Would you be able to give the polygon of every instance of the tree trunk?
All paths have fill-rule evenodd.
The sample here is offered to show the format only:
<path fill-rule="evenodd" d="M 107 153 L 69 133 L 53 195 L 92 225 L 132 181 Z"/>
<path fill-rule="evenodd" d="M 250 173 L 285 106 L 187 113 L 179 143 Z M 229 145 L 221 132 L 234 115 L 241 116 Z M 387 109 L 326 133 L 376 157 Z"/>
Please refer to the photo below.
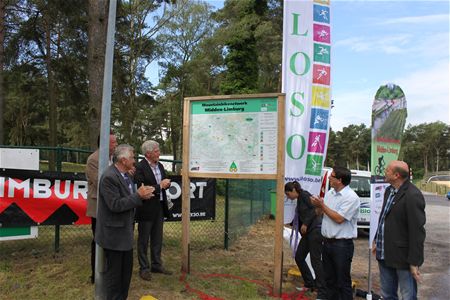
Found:
<path fill-rule="evenodd" d="M 101 111 L 103 83 L 106 43 L 107 32 L 108 12 L 109 2 L 106 0 L 89 0 L 88 15 L 89 13 L 88 32 L 88 76 L 89 84 L 88 88 L 89 100 L 88 116 L 89 136 L 89 141 L 91 149 L 97 148 L 99 132 L 100 132 Z"/>
<path fill-rule="evenodd" d="M 3 87 L 4 83 L 3 75 L 4 65 L 4 47 L 5 27 L 4 25 L 5 21 L 5 17 L 6 1 L 0 0 L 0 145 L 4 145 L 4 120 L 3 116 L 4 114 L 3 110 L 4 104 L 4 91 Z"/>
<path fill-rule="evenodd" d="M 55 86 L 53 73 L 51 61 L 52 57 L 51 50 L 51 34 L 50 15 L 48 11 L 45 18 L 46 42 L 46 62 L 47 74 L 48 86 L 49 108 L 49 143 L 51 147 L 57 147 L 57 102 L 55 90 Z M 55 151 L 51 151 L 49 158 L 49 170 L 52 171 L 56 170 L 55 165 Z"/>

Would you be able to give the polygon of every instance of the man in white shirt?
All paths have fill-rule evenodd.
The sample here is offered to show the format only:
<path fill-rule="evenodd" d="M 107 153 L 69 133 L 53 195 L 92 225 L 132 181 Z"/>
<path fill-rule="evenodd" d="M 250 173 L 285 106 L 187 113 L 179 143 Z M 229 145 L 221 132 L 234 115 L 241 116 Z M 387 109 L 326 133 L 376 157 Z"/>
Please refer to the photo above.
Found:
<path fill-rule="evenodd" d="M 332 188 L 326 194 L 324 198 L 312 196 L 310 201 L 321 210 L 323 211 L 323 218 L 321 231 L 324 238 L 324 246 L 322 255 L 328 299 L 344 300 L 353 299 L 350 273 L 351 269 L 351 264 L 354 252 L 354 246 L 353 239 L 357 238 L 357 220 L 359 211 L 360 201 L 357 195 L 349 186 L 351 179 L 351 171 L 343 167 L 334 167 L 330 176 L 330 185 Z"/>

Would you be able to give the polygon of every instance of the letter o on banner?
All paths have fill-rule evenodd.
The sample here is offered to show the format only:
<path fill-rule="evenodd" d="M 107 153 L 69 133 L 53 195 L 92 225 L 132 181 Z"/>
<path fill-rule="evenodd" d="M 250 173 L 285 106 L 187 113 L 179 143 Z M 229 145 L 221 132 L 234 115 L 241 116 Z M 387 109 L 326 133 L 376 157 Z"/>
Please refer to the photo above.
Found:
<path fill-rule="evenodd" d="M 302 158 L 305 152 L 306 144 L 305 139 L 302 135 L 296 134 L 294 134 L 289 137 L 287 141 L 286 148 L 286 152 L 289 157 L 294 160 L 298 160 Z"/>

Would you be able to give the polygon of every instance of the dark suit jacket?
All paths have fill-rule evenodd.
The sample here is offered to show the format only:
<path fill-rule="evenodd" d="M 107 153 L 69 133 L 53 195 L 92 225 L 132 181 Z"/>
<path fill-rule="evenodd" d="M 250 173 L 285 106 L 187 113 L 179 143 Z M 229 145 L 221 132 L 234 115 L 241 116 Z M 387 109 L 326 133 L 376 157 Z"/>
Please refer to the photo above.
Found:
<path fill-rule="evenodd" d="M 142 207 L 138 208 L 136 212 L 136 221 L 147 221 L 154 220 L 159 210 L 163 209 L 164 216 L 167 218 L 170 216 L 169 212 L 166 193 L 166 189 L 161 189 L 159 184 L 158 184 L 151 168 L 147 160 L 143 158 L 136 166 L 136 171 L 134 177 L 137 186 L 140 186 L 142 183 L 147 186 L 152 186 L 155 188 L 154 195 L 156 195 L 144 203 Z M 163 165 L 158 161 L 158 166 L 160 170 L 161 174 L 161 180 L 167 178 Z M 162 193 L 163 201 L 160 201 L 160 193 Z"/>
<path fill-rule="evenodd" d="M 131 193 L 128 186 L 117 168 L 111 164 L 104 172 L 101 178 L 99 188 L 98 210 L 95 240 L 102 248 L 119 251 L 127 251 L 133 249 L 133 237 L 135 208 L 142 205 L 143 201 L 136 193 Z"/>
<path fill-rule="evenodd" d="M 426 220 L 425 211 L 425 201 L 421 191 L 416 188 L 408 179 L 399 189 L 393 200 L 390 210 L 385 217 L 384 234 L 384 251 L 385 262 L 387 266 L 398 269 L 409 269 L 410 265 L 419 266 L 423 264 L 424 258 L 425 224 Z M 384 197 L 382 212 L 384 211 L 387 199 L 390 193 L 391 187 L 387 188 Z"/>
<path fill-rule="evenodd" d="M 319 227 L 317 226 L 321 224 L 321 218 L 315 213 L 315 208 L 310 201 L 311 194 L 308 191 L 302 190 L 297 200 L 297 204 L 296 209 L 298 217 L 299 223 L 299 230 L 304 223 L 307 227 L 307 233 L 314 229 Z"/>

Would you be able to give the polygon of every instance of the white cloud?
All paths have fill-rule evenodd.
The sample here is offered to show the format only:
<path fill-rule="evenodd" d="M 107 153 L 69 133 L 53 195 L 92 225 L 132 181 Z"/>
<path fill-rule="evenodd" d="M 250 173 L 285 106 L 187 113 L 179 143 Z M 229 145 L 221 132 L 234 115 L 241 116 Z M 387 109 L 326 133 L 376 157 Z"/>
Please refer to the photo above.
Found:
<path fill-rule="evenodd" d="M 449 60 L 442 60 L 427 68 L 416 71 L 403 77 L 393 78 L 379 85 L 391 82 L 400 86 L 404 92 L 406 97 L 408 110 L 407 124 L 411 124 L 416 125 L 422 123 L 428 122 L 442 121 L 449 124 Z M 334 107 L 331 112 L 331 126 L 335 131 L 351 124 L 359 124 L 364 123 L 367 127 L 371 126 L 371 108 L 374 96 L 379 86 L 376 86 L 372 89 L 341 91 L 337 89 L 333 91 Z"/>
<path fill-rule="evenodd" d="M 330 122 L 331 126 L 334 131 L 341 130 L 342 128 L 352 124 L 358 125 L 364 123 L 368 127 L 370 126 L 371 118 L 371 109 L 374 96 L 378 87 L 372 89 L 345 91 L 333 90 L 334 108 L 331 111 L 331 115 Z"/>
<path fill-rule="evenodd" d="M 412 41 L 412 35 L 408 34 L 403 34 L 401 35 L 390 35 L 392 36 L 385 35 L 381 36 L 361 37 L 354 37 L 341 40 L 335 42 L 333 47 L 346 47 L 356 52 L 366 52 L 370 51 L 375 52 L 381 52 L 389 54 L 401 53 L 405 52 L 405 46 Z"/>
<path fill-rule="evenodd" d="M 412 34 L 405 34 L 389 35 L 361 37 L 354 37 L 341 40 L 335 42 L 333 47 L 338 47 L 345 48 L 358 53 L 363 52 L 368 52 L 390 54 L 411 54 L 416 57 L 437 59 L 448 57 L 449 45 L 449 32 L 435 32 L 420 37 L 420 39 Z"/>
<path fill-rule="evenodd" d="M 437 14 L 433 15 L 416 16 L 410 17 L 404 17 L 386 20 L 379 23 L 377 24 L 384 25 L 394 25 L 415 24 L 429 24 L 447 22 L 448 24 L 449 19 L 449 15 L 447 14 Z"/>
<path fill-rule="evenodd" d="M 415 125 L 420 123 L 429 122 L 442 121 L 449 124 L 449 59 L 439 61 L 431 67 L 413 73 L 408 76 L 394 79 L 393 82 L 396 82 L 403 90 L 407 99 L 408 111 L 408 115 L 407 122 Z"/>

